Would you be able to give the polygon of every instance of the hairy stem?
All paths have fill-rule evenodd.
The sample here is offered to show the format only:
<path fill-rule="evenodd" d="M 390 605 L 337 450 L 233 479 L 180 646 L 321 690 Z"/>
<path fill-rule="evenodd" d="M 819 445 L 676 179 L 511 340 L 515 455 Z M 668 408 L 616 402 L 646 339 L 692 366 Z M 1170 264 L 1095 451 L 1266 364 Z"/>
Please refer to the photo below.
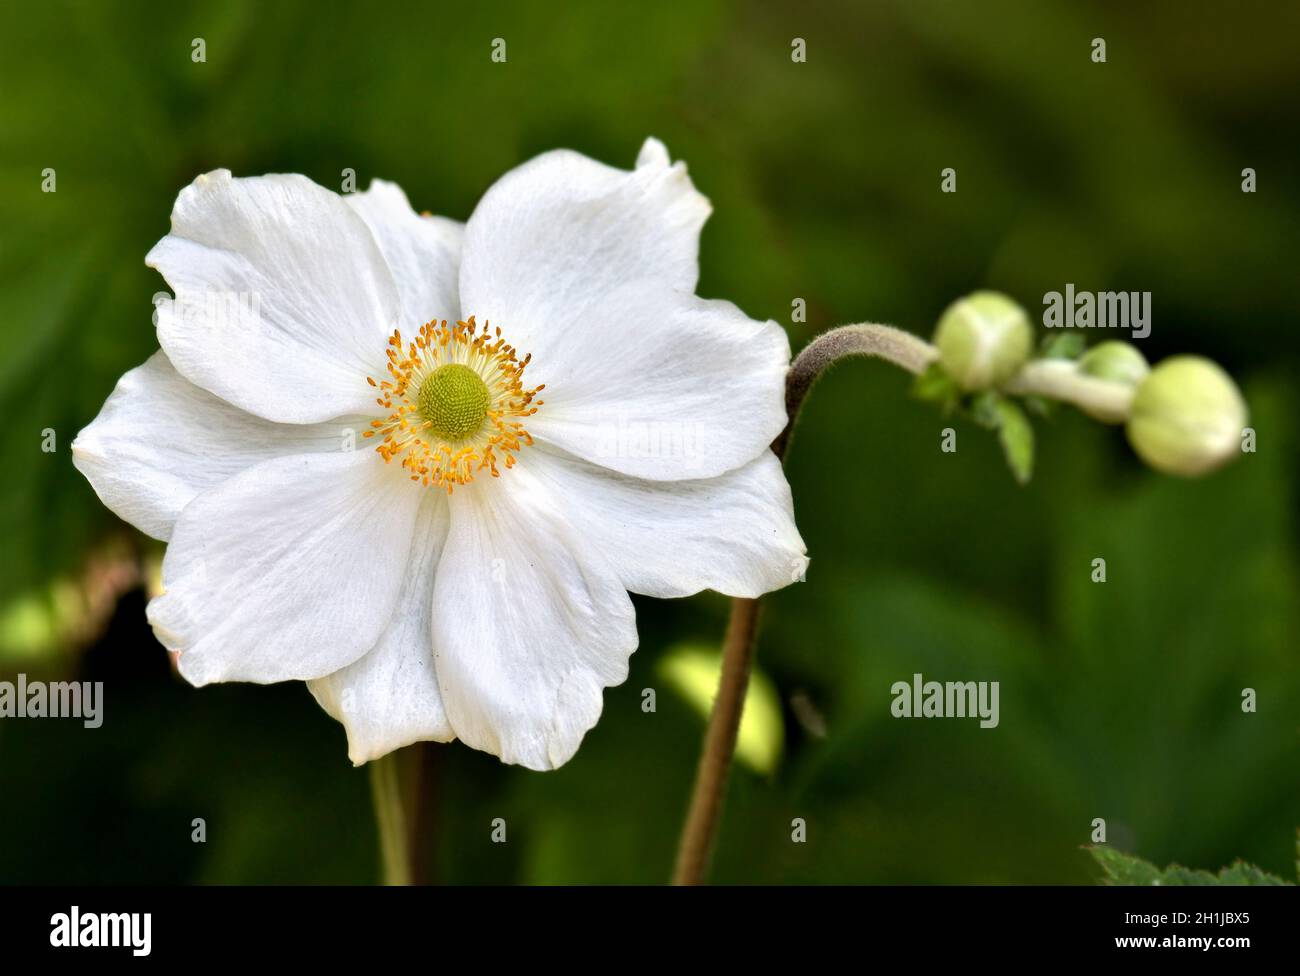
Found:
<path fill-rule="evenodd" d="M 820 335 L 800 352 L 787 375 L 786 390 L 787 425 L 772 445 L 772 449 L 783 462 L 801 406 L 815 382 L 826 368 L 840 359 L 851 356 L 877 357 L 888 361 L 914 374 L 920 374 L 939 355 L 935 347 L 912 334 L 890 326 L 874 324 L 857 324 L 836 328 Z"/>
<path fill-rule="evenodd" d="M 686 821 L 681 836 L 673 879 L 675 884 L 691 885 L 703 882 L 718 825 L 754 655 L 760 600 L 734 598 L 724 644 L 719 690 L 710 716 Z M 817 337 L 796 357 L 786 378 L 787 425 L 771 446 L 776 456 L 784 461 L 802 405 L 816 381 L 830 365 L 851 355 L 882 358 L 913 374 L 921 374 L 939 356 L 936 347 L 914 335 L 886 325 L 856 324 L 833 329 Z M 1069 361 L 1037 360 L 1027 363 L 1002 389 L 1014 395 L 1039 395 L 1125 418 L 1131 407 L 1133 392 L 1130 387 L 1084 375 Z"/>
<path fill-rule="evenodd" d="M 719 689 L 708 724 L 687 817 L 682 831 L 673 879 L 675 885 L 696 885 L 704 880 L 716 832 L 742 714 L 755 649 L 760 603 L 757 599 L 734 598 L 724 643 Z M 884 359 L 910 372 L 921 373 L 937 354 L 931 345 L 908 333 L 885 325 L 863 324 L 841 327 L 822 334 L 802 350 L 788 372 L 786 386 L 787 425 L 771 446 L 776 456 L 783 461 L 802 405 L 821 373 L 833 363 L 847 356 L 872 356 Z"/>
<path fill-rule="evenodd" d="M 708 725 L 687 820 L 683 829 L 674 871 L 674 884 L 697 885 L 703 880 L 717 827 L 723 797 L 737 736 L 752 664 L 760 606 L 760 600 L 736 598 L 733 602 L 725 639 L 719 688 Z"/>

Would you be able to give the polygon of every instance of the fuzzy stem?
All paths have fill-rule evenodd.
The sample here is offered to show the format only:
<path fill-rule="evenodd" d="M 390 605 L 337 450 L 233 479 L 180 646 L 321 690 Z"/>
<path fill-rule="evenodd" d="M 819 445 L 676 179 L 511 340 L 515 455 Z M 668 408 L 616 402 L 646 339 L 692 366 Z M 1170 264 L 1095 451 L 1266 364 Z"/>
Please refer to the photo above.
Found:
<path fill-rule="evenodd" d="M 694 885 L 703 882 L 716 833 L 729 771 L 733 756 L 753 661 L 760 608 L 758 599 L 734 598 L 724 642 L 719 688 L 708 724 L 690 805 L 680 840 L 673 880 L 677 885 Z M 848 356 L 872 356 L 882 358 L 912 373 L 921 373 L 937 354 L 933 346 L 910 334 L 885 325 L 861 324 L 841 327 L 822 334 L 803 349 L 792 365 L 786 380 L 787 425 L 771 446 L 773 451 L 783 462 L 803 402 L 820 375 L 831 364 Z"/>
<path fill-rule="evenodd" d="M 857 324 L 839 327 L 822 334 L 806 346 L 795 359 L 787 376 L 786 389 L 787 426 L 772 444 L 772 449 L 783 462 L 802 403 L 823 371 L 834 362 L 849 356 L 864 356 L 884 359 L 914 374 L 920 374 L 939 355 L 935 347 L 912 334 L 887 325 L 871 324 Z"/>
<path fill-rule="evenodd" d="M 760 605 L 760 600 L 735 598 L 732 603 L 724 646 L 719 688 L 709 720 L 689 809 L 681 836 L 673 881 L 681 886 L 702 883 L 715 837 L 752 666 Z M 836 328 L 817 337 L 800 352 L 786 377 L 787 425 L 771 446 L 783 463 L 803 403 L 818 378 L 831 364 L 850 356 L 880 357 L 913 374 L 920 374 L 939 357 L 935 346 L 903 330 L 878 324 L 857 324 Z M 1002 389 L 1015 395 L 1039 395 L 1126 418 L 1131 406 L 1134 391 L 1127 386 L 1080 374 L 1073 362 L 1036 359 L 1026 364 Z"/>
<path fill-rule="evenodd" d="M 719 688 L 707 728 L 690 807 L 679 845 L 673 880 L 677 885 L 695 885 L 703 881 L 715 834 L 730 766 L 733 756 L 753 659 L 760 605 L 757 599 L 736 598 L 732 600 L 731 611 L 725 638 Z"/>

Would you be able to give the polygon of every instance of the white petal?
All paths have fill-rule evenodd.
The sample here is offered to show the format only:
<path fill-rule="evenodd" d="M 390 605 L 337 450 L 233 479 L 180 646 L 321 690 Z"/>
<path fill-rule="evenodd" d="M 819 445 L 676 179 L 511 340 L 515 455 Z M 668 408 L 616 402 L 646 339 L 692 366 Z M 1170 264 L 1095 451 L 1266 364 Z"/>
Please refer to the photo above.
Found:
<path fill-rule="evenodd" d="M 408 481 L 395 465 L 386 465 L 370 450 L 294 456 L 262 462 L 195 498 L 179 517 L 163 563 L 164 594 L 150 602 L 147 613 L 161 644 L 180 653 L 179 670 L 194 685 L 236 680 L 264 683 L 318 678 L 341 669 L 372 648 L 390 620 L 406 570 L 418 505 L 426 492 Z"/>
<path fill-rule="evenodd" d="M 397 184 L 375 179 L 366 192 L 345 195 L 343 199 L 364 219 L 379 246 L 396 284 L 402 307 L 400 327 L 405 334 L 414 335 L 419 326 L 433 319 L 456 321 L 460 316 L 458 277 L 464 224 L 446 218 L 419 215 L 411 207 L 405 194 Z"/>
<path fill-rule="evenodd" d="M 460 284 L 463 313 L 500 327 L 515 347 L 541 355 L 546 337 L 565 329 L 624 281 L 646 277 L 660 278 L 667 287 L 692 292 L 698 278 L 698 234 L 710 211 L 709 202 L 694 189 L 682 162 L 672 165 L 661 142 L 648 139 L 632 172 L 615 169 L 568 150 L 548 152 L 510 171 L 487 191 L 466 225 Z"/>
<path fill-rule="evenodd" d="M 172 213 L 172 230 L 147 256 L 146 263 L 162 272 L 177 297 L 158 306 L 158 335 L 163 348 L 180 374 L 238 407 L 275 422 L 313 423 L 373 408 L 374 395 L 365 378 L 384 368 L 385 342 L 397 324 L 400 301 L 391 275 L 365 222 L 336 194 L 297 174 L 234 179 L 226 169 L 201 176 L 179 194 Z"/>
<path fill-rule="evenodd" d="M 644 280 L 621 287 L 589 315 L 552 340 L 547 352 L 535 355 L 527 374 L 528 385 L 545 383 L 540 410 L 525 422 L 529 433 L 578 456 L 629 475 L 654 480 L 706 479 L 739 467 L 761 454 L 786 425 L 784 386 L 790 355 L 788 339 L 777 323 L 752 321 L 729 302 L 702 300 L 686 294 L 665 292 L 655 280 Z"/>
<path fill-rule="evenodd" d="M 608 560 L 627 590 L 657 598 L 681 597 L 709 589 L 731 596 L 753 598 L 802 579 L 808 563 L 805 546 L 795 525 L 791 493 L 779 461 L 769 449 L 745 466 L 712 479 L 668 482 L 655 482 L 631 478 L 539 446 L 521 453 L 519 465 L 545 483 L 553 496 L 563 498 L 570 511 L 581 512 L 577 531 Z"/>
<path fill-rule="evenodd" d="M 454 736 L 445 711 L 434 668 L 431 613 L 435 574 L 448 526 L 448 505 L 444 494 L 427 490 L 415 524 L 414 539 L 401 592 L 391 620 L 374 646 L 356 662 L 324 678 L 307 682 L 319 705 L 346 727 L 350 760 L 359 765 L 417 741 L 450 741 Z"/>
<path fill-rule="evenodd" d="M 122 377 L 94 421 L 79 433 L 72 445 L 73 461 L 111 511 L 153 537 L 166 541 L 181 510 L 199 493 L 215 486 L 244 469 L 272 457 L 339 450 L 359 440 L 368 423 L 362 418 L 342 418 L 330 423 L 309 425 L 275 424 L 246 413 L 182 378 L 161 351 Z"/>
<path fill-rule="evenodd" d="M 629 657 L 637 645 L 634 611 L 627 593 L 602 558 L 581 540 L 541 483 L 517 468 L 496 480 L 480 479 L 450 496 L 451 527 L 435 580 L 433 619 L 436 670 L 447 712 L 456 735 L 470 746 L 494 753 L 504 761 L 540 770 L 558 767 L 572 757 L 586 731 L 596 723 L 602 709 L 602 688 L 625 681 Z"/>

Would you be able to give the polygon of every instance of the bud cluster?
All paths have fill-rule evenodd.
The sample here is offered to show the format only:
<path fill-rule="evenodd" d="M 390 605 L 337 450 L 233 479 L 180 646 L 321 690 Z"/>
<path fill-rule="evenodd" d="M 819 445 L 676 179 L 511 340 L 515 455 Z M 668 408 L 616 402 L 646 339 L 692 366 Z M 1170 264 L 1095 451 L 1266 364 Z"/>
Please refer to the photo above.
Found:
<path fill-rule="evenodd" d="M 1224 464 L 1238 452 L 1247 418 L 1247 406 L 1231 377 L 1216 364 L 1200 356 L 1176 355 L 1151 367 L 1135 346 L 1123 341 L 1104 341 L 1076 358 L 1034 358 L 1034 331 L 1023 308 L 1011 298 L 996 292 L 980 291 L 952 303 L 941 316 L 933 338 L 938 369 L 966 398 L 1024 395 L 1070 402 L 1101 423 L 1124 424 L 1132 448 L 1147 465 L 1163 473 L 1187 476 L 1202 475 Z"/>

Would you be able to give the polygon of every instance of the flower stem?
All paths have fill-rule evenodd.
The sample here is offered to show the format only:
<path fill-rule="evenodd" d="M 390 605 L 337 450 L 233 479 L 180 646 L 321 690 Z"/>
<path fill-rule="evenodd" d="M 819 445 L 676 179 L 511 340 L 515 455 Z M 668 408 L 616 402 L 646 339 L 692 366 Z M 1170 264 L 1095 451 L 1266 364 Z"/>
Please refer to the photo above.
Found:
<path fill-rule="evenodd" d="M 388 885 L 408 885 L 412 881 L 410 836 L 403 802 L 401 769 L 407 748 L 388 754 L 369 763 L 372 796 L 378 829 L 384 883 Z"/>
<path fill-rule="evenodd" d="M 759 599 L 734 598 L 724 643 L 719 689 L 710 716 L 687 817 L 681 835 L 673 879 L 675 885 L 694 885 L 703 882 L 713 844 L 737 737 L 753 661 L 760 607 Z M 771 446 L 774 452 L 783 462 L 803 401 L 822 372 L 833 363 L 848 356 L 877 356 L 913 373 L 921 373 L 937 354 L 931 345 L 910 334 L 885 325 L 863 324 L 840 327 L 820 335 L 801 351 L 787 375 L 786 388 L 787 425 Z"/>
<path fill-rule="evenodd" d="M 1036 360 L 1028 363 L 1002 387 L 1007 393 L 1022 395 L 1039 395 L 1066 402 L 1079 407 L 1104 410 L 1117 416 L 1127 416 L 1130 411 L 1135 392 L 1134 386 L 1089 376 L 1079 372 L 1073 362 L 1062 360 Z"/>
<path fill-rule="evenodd" d="M 691 885 L 703 882 L 715 836 L 743 709 L 754 654 L 760 605 L 759 599 L 733 599 L 724 645 L 719 688 L 710 717 L 687 817 L 681 835 L 673 879 L 675 884 Z M 879 324 L 857 324 L 835 328 L 813 339 L 794 360 L 786 379 L 787 425 L 771 446 L 774 453 L 783 463 L 803 403 L 818 378 L 830 365 L 851 355 L 882 358 L 913 374 L 921 374 L 940 355 L 935 346 L 905 331 Z M 1028 363 L 1001 388 L 1015 395 L 1038 395 L 1127 417 L 1134 395 L 1131 387 L 1081 374 L 1072 361 L 1036 360 Z"/>
<path fill-rule="evenodd" d="M 772 445 L 772 451 L 783 461 L 803 402 L 819 377 L 833 363 L 850 356 L 866 356 L 884 359 L 914 374 L 921 374 L 939 354 L 934 346 L 912 334 L 887 325 L 871 324 L 846 325 L 823 333 L 806 346 L 795 359 L 787 376 L 786 391 L 787 425 Z"/>
<path fill-rule="evenodd" d="M 757 599 L 737 598 L 733 600 L 724 645 L 720 684 L 707 729 L 690 808 L 680 841 L 673 882 L 680 885 L 698 884 L 703 880 L 717 825 L 751 670 L 760 605 Z"/>
<path fill-rule="evenodd" d="M 441 745 L 435 742 L 422 742 L 403 750 L 412 754 L 410 764 L 412 784 L 409 794 L 413 799 L 408 825 L 410 877 L 409 883 L 419 885 L 432 883 L 436 876 L 438 865 L 433 861 L 431 839 L 436 835 L 441 814 L 439 802 L 442 759 L 444 751 Z"/>

